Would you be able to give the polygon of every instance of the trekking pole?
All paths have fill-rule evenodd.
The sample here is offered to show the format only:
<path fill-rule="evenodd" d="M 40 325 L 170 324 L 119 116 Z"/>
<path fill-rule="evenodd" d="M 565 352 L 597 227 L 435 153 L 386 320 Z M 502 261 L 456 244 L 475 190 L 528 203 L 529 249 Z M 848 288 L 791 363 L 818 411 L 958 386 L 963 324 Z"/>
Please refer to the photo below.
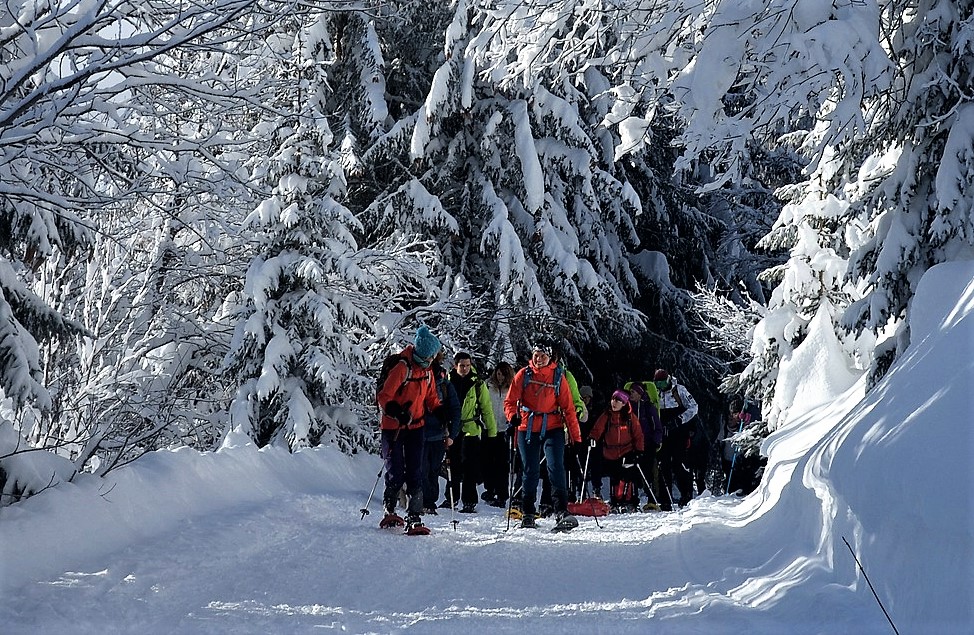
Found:
<path fill-rule="evenodd" d="M 368 507 L 373 497 L 378 484 L 383 472 L 383 468 L 380 468 L 373 486 L 367 501 L 364 507 L 360 509 L 362 514 L 361 519 L 364 519 L 366 515 L 370 514 Z"/>
<path fill-rule="evenodd" d="M 592 445 L 589 445 L 588 449 L 587 449 L 585 465 L 582 472 L 582 486 L 580 490 L 579 498 L 580 500 L 585 491 L 587 472 Z M 598 528 L 602 528 L 597 516 L 593 513 L 592 518 L 593 518 Z M 578 462 L 578 458 L 576 454 L 576 462 Z"/>
<path fill-rule="evenodd" d="M 361 509 L 362 515 L 361 519 L 363 519 L 370 513 L 368 508 L 383 472 L 383 468 L 380 469 L 365 506 Z M 402 427 L 397 429 L 389 448 L 396 443 L 399 437 Z"/>
<path fill-rule="evenodd" d="M 846 538 L 842 535 L 842 540 L 846 545 L 851 553 L 856 564 L 863 575 L 874 597 L 881 608 L 895 634 L 899 635 L 899 632 L 886 608 L 883 604 L 874 588 L 858 558 Z"/>
<path fill-rule="evenodd" d="M 586 453 L 586 457 L 583 468 L 580 464 L 579 466 L 582 470 L 582 477 L 578 496 L 578 500 L 581 501 L 582 497 L 585 492 L 585 487 L 586 483 L 587 473 L 592 446 L 589 443 Z M 578 462 L 578 458 L 576 454 L 576 462 Z"/>
<path fill-rule="evenodd" d="M 642 478 L 644 484 L 649 494 L 658 510 L 660 507 L 658 500 L 653 492 L 652 488 L 642 469 L 640 465 L 636 462 L 635 464 Z"/>
<path fill-rule="evenodd" d="M 451 464 L 448 454 L 445 458 L 445 463 L 447 475 L 447 486 L 449 494 L 451 509 L 451 522 L 455 532 L 457 529 L 458 522 L 455 517 L 456 511 L 453 490 Z"/>
<path fill-rule="evenodd" d="M 507 507 L 507 526 L 505 531 L 509 531 L 510 527 L 511 515 L 514 494 L 515 470 L 516 465 L 515 460 L 515 454 L 516 432 L 511 437 L 509 457 L 509 481 Z"/>
<path fill-rule="evenodd" d="M 726 492 L 728 495 L 732 491 L 730 487 L 736 461 L 736 458 L 738 454 L 738 451 L 735 445 L 735 450 L 734 454 L 732 458 L 732 462 L 727 481 Z M 738 436 L 741 433 L 744 423 L 742 416 L 738 432 Z"/>

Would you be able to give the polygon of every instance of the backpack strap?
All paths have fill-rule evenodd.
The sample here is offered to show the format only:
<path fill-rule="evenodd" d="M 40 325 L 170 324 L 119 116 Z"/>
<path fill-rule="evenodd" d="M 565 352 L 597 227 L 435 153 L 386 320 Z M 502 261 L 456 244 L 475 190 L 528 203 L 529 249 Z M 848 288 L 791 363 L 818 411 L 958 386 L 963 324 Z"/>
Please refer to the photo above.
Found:
<path fill-rule="evenodd" d="M 674 399 L 680 408 L 685 409 L 685 405 L 684 405 L 676 384 L 674 384 L 671 390 L 671 393 Z"/>
<path fill-rule="evenodd" d="M 525 370 L 522 390 L 527 389 L 529 384 L 534 383 L 546 387 L 553 388 L 556 399 L 559 395 L 562 376 L 562 370 L 560 366 L 556 366 L 552 384 L 548 384 L 544 382 L 532 380 L 533 372 L 529 364 Z M 527 441 L 531 438 L 534 417 L 539 415 L 542 416 L 542 425 L 541 434 L 544 435 L 547 429 L 548 419 L 549 415 L 557 414 L 561 412 L 560 407 L 556 407 L 555 411 L 541 413 L 535 412 L 522 405 L 520 407 L 521 412 L 527 415 L 527 421 L 525 437 Z"/>
<path fill-rule="evenodd" d="M 406 375 L 401 383 L 394 393 L 397 398 L 399 394 L 404 387 L 410 382 L 422 382 L 431 383 L 432 371 L 425 373 L 425 377 L 419 378 L 413 377 L 412 374 L 414 366 L 410 361 L 407 356 L 400 354 L 398 363 L 405 363 L 407 368 Z M 435 381 L 431 384 L 436 387 Z"/>

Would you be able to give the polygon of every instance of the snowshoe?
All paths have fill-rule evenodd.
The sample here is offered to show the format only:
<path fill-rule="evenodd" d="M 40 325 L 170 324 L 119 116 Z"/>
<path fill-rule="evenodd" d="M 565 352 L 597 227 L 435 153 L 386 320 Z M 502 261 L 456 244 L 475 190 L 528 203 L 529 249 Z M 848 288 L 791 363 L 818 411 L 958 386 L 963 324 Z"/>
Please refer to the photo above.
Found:
<path fill-rule="evenodd" d="M 660 506 L 652 501 L 649 501 L 643 505 L 642 510 L 645 512 L 660 511 Z"/>
<path fill-rule="evenodd" d="M 520 527 L 532 529 L 537 527 L 534 515 L 524 515 L 521 519 Z"/>
<path fill-rule="evenodd" d="M 393 513 L 387 513 L 379 523 L 379 527 L 383 529 L 390 528 L 402 527 L 406 524 L 404 519 L 397 514 Z"/>
<path fill-rule="evenodd" d="M 423 524 L 419 516 L 410 516 L 406 524 L 405 535 L 430 535 L 430 529 Z"/>
<path fill-rule="evenodd" d="M 555 533 L 567 532 L 579 526 L 577 519 L 571 514 L 565 513 L 563 514 L 559 514 L 556 525 L 550 530 Z"/>
<path fill-rule="evenodd" d="M 470 514 L 471 513 L 476 513 L 476 504 L 464 504 L 460 510 L 459 509 L 460 513 Z"/>
<path fill-rule="evenodd" d="M 516 520 L 522 519 L 524 515 L 521 509 L 516 507 L 512 507 L 507 513 L 507 517 L 511 519 Z"/>

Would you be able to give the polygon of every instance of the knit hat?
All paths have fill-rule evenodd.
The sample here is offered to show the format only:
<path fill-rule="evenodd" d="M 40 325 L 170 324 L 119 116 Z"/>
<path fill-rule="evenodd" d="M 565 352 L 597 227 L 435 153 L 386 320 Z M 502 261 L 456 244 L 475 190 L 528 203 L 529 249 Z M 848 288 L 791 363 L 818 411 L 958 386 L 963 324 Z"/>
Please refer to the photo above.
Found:
<path fill-rule="evenodd" d="M 634 392 L 638 394 L 641 399 L 647 399 L 648 395 L 647 391 L 641 383 L 635 382 L 629 388 L 630 392 Z"/>
<path fill-rule="evenodd" d="M 550 357 L 553 356 L 554 347 L 552 341 L 545 339 L 539 339 L 534 345 L 532 350 L 544 353 Z"/>
<path fill-rule="evenodd" d="M 654 381 L 665 381 L 669 379 L 668 373 L 666 370 L 661 368 L 656 370 L 654 376 Z"/>
<path fill-rule="evenodd" d="M 414 350 L 417 357 L 430 360 L 440 351 L 441 344 L 437 337 L 432 334 L 427 326 L 423 325 L 417 330 L 414 341 Z"/>
<path fill-rule="evenodd" d="M 586 385 L 584 385 L 579 388 L 580 397 L 585 398 L 592 398 L 593 394 L 593 391 L 591 387 Z"/>
<path fill-rule="evenodd" d="M 612 398 L 618 399 L 620 401 L 625 404 L 628 404 L 630 400 L 629 395 L 625 391 L 621 390 L 617 390 L 612 393 Z"/>

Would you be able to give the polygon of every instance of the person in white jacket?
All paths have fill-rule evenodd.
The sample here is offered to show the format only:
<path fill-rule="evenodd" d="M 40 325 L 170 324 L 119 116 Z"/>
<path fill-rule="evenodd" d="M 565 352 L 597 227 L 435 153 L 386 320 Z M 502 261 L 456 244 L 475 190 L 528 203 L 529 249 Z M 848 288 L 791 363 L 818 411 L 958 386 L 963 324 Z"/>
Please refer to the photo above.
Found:
<path fill-rule="evenodd" d="M 675 482 L 680 494 L 679 507 L 685 507 L 693 497 L 693 484 L 691 471 L 688 467 L 688 452 L 692 427 L 689 422 L 698 414 L 698 405 L 688 390 L 664 369 L 657 369 L 654 375 L 654 382 L 660 397 L 660 419 L 664 432 L 662 447 L 658 455 L 660 477 L 663 483 L 663 499 L 658 502 L 663 510 L 672 510 L 671 493 Z"/>

